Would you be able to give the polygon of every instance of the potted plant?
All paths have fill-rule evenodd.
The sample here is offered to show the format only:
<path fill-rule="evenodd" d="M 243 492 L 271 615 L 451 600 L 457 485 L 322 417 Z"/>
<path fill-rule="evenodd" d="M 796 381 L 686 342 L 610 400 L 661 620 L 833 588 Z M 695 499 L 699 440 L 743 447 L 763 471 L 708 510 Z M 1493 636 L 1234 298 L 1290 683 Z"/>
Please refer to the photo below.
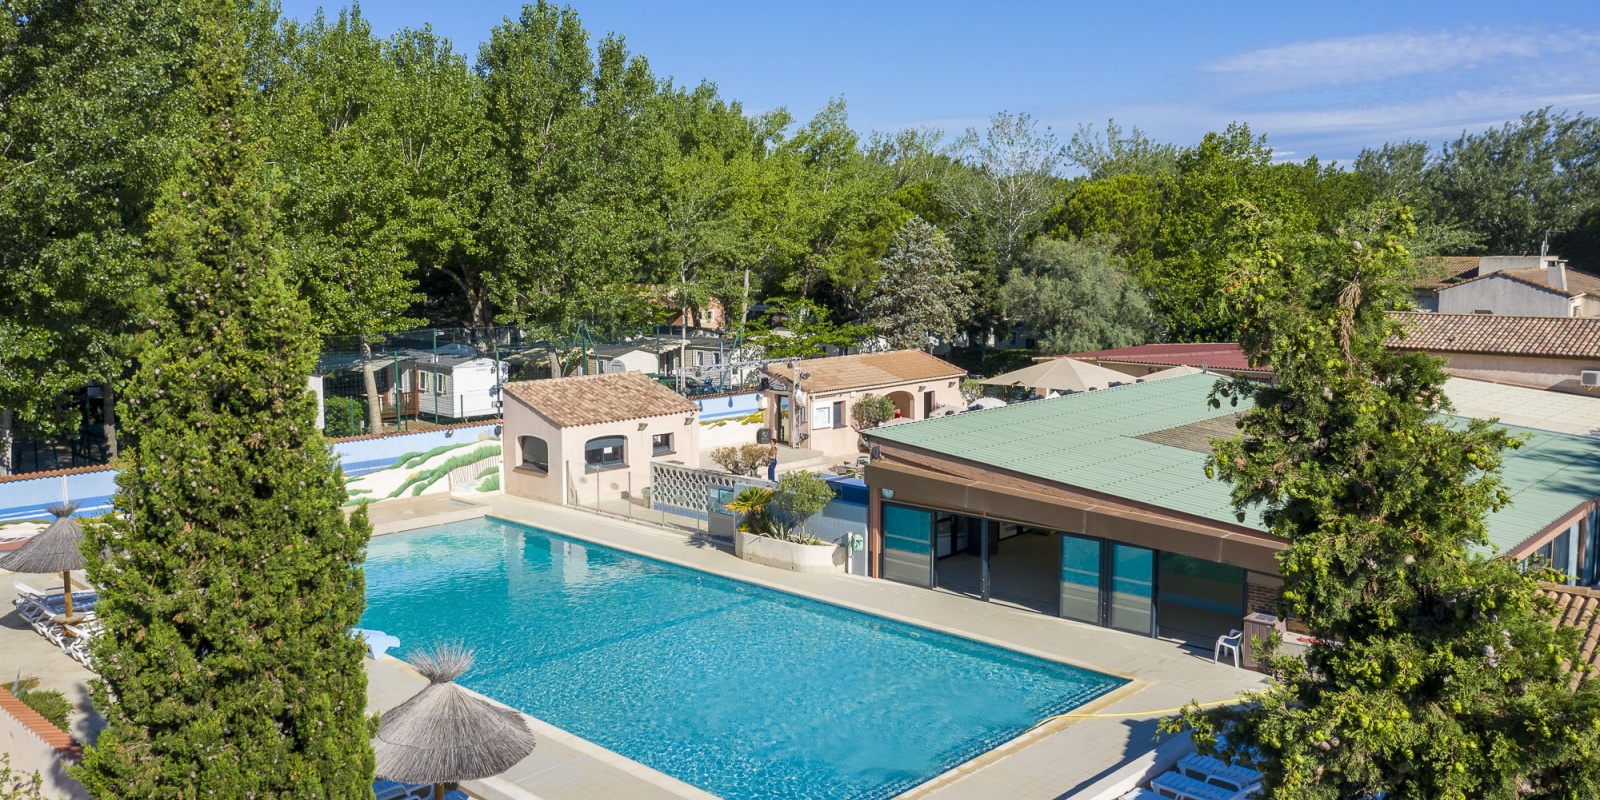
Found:
<path fill-rule="evenodd" d="M 735 536 L 735 555 L 747 561 L 800 572 L 835 572 L 844 570 L 837 545 L 823 542 L 807 533 L 805 523 L 820 512 L 833 497 L 832 488 L 816 473 L 797 471 L 783 475 L 775 489 L 745 488 L 725 508 L 740 516 L 740 524 Z"/>

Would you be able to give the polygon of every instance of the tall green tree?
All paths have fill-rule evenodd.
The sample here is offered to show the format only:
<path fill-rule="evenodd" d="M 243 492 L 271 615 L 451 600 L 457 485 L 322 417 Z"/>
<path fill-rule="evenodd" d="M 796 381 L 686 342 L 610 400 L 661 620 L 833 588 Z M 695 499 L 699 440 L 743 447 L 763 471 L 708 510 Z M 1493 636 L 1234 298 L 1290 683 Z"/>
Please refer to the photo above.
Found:
<path fill-rule="evenodd" d="M 51 437 L 78 431 L 77 411 L 60 400 L 94 381 L 114 386 L 128 369 L 127 336 L 149 281 L 138 249 L 157 188 L 172 163 L 172 142 L 187 120 L 174 99 L 184 64 L 181 11 L 161 2 L 72 3 L 20 0 L 0 5 L 0 299 L 0 475 L 9 474 L 15 437 Z"/>
<path fill-rule="evenodd" d="M 814 301 L 796 298 L 781 298 L 769 302 L 766 313 L 749 324 L 747 335 L 750 342 L 762 348 L 763 358 L 804 358 L 826 355 L 828 346 L 842 350 L 859 347 L 874 332 L 870 325 L 835 322 L 827 309 Z"/>
<path fill-rule="evenodd" d="M 1016 264 L 1055 201 L 1056 173 L 1064 161 L 1065 151 L 1049 127 L 1042 127 L 1026 113 L 1015 114 L 1001 113 L 992 116 L 989 127 L 981 132 L 971 127 L 952 145 L 952 155 L 969 168 L 950 179 L 946 185 L 946 201 L 962 220 L 983 218 L 1002 280 Z"/>
<path fill-rule="evenodd" d="M 1108 119 L 1103 134 L 1088 124 L 1080 125 L 1070 139 L 1065 151 L 1066 160 L 1084 170 L 1090 179 L 1100 181 L 1128 175 L 1153 177 L 1175 171 L 1179 148 L 1173 144 L 1156 142 L 1136 126 L 1126 131 L 1112 119 Z"/>
<path fill-rule="evenodd" d="M 895 348 L 931 349 L 936 340 L 950 342 L 962 329 L 962 324 L 971 309 L 971 279 L 960 270 L 952 245 L 940 230 L 914 216 L 897 234 L 880 264 L 881 273 L 876 291 L 866 310 L 866 320 Z"/>
<path fill-rule="evenodd" d="M 261 153 L 246 106 L 242 37 L 230 3 L 187 9 L 194 65 L 188 84 L 200 122 L 180 167 L 163 186 L 152 220 L 150 258 L 160 272 L 162 295 L 141 337 L 138 372 L 123 400 L 131 443 L 117 481 L 116 514 L 92 528 L 85 546 L 90 579 L 100 587 L 101 632 L 91 643 L 98 673 L 91 693 L 107 724 L 75 773 L 96 798 L 259 797 L 371 798 L 374 763 L 367 724 L 362 646 L 347 630 L 358 622 L 364 603 L 363 550 L 371 530 L 362 511 L 346 521 L 342 477 L 315 425 L 316 407 L 305 383 L 318 349 L 306 303 L 297 297 L 283 262 Z"/>
<path fill-rule="evenodd" d="M 1280 560 L 1283 609 L 1300 620 L 1314 637 L 1303 657 L 1275 655 L 1267 660 L 1274 682 L 1236 706 L 1187 710 L 1174 727 L 1191 729 L 1201 749 L 1254 760 L 1265 771 L 1268 796 L 1319 799 L 1581 798 L 1600 794 L 1600 687 L 1570 688 L 1579 645 L 1578 629 L 1553 626 L 1552 604 L 1538 592 L 1544 569 L 1525 570 L 1490 551 L 1483 517 L 1511 501 L 1500 478 L 1501 452 L 1520 443 L 1507 430 L 1485 421 L 1451 421 L 1441 361 L 1426 355 L 1399 353 L 1384 346 L 1399 326 L 1384 313 L 1409 302 L 1408 212 L 1381 209 L 1352 218 L 1342 231 L 1290 252 L 1279 245 L 1273 220 L 1241 202 L 1229 220 L 1256 244 L 1225 292 L 1249 321 L 1240 343 L 1252 362 L 1275 370 L 1270 385 L 1238 379 L 1218 387 L 1212 402 L 1250 400 L 1235 438 L 1217 442 L 1207 472 L 1232 483 L 1237 513 L 1259 512 L 1266 528 L 1289 543 Z"/>
<path fill-rule="evenodd" d="M 1444 147 L 1429 167 L 1428 188 L 1432 208 L 1440 215 L 1483 237 L 1481 252 L 1488 254 L 1521 255 L 1538 253 L 1548 234 L 1574 229 L 1584 214 L 1600 202 L 1600 119 L 1540 109 L 1512 122 L 1475 134 L 1465 134 Z"/>
<path fill-rule="evenodd" d="M 331 25 L 319 12 L 308 25 L 287 25 L 291 68 L 273 88 L 262 124 L 278 166 L 283 195 L 282 219 L 289 260 L 302 294 L 309 299 L 316 324 L 323 333 L 356 337 L 361 351 L 368 431 L 382 430 L 382 406 L 378 392 L 372 346 L 375 338 L 419 324 L 407 312 L 419 299 L 414 265 L 406 256 L 407 203 L 399 142 L 388 120 L 390 107 L 399 101 L 398 81 L 382 45 L 357 9 L 343 10 Z"/>
<path fill-rule="evenodd" d="M 629 54 L 622 39 L 609 35 L 591 52 L 588 35 L 575 11 L 541 1 L 496 28 L 480 49 L 477 70 L 485 82 L 486 114 L 493 174 L 484 225 L 493 272 L 489 276 L 491 292 L 502 320 L 529 323 L 607 317 L 615 310 L 615 294 L 607 288 L 640 278 L 637 266 L 648 243 L 646 199 L 659 184 L 661 150 L 654 146 L 657 131 L 646 111 L 659 88 L 644 58 Z"/>
<path fill-rule="evenodd" d="M 1010 315 L 1033 332 L 1045 352 L 1062 353 L 1137 345 L 1150 341 L 1157 332 L 1144 292 L 1131 275 L 1126 261 L 1116 253 L 1116 239 L 1101 233 L 1088 239 L 1065 241 L 1045 238 L 1037 239 L 1024 256 L 1021 266 L 1002 290 Z"/>

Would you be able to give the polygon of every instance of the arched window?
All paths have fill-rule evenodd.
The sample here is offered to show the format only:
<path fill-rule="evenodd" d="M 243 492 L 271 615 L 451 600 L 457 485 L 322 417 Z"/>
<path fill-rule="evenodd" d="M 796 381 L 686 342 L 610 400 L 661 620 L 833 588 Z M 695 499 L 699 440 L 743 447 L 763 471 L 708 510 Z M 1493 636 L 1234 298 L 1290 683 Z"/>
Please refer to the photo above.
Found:
<path fill-rule="evenodd" d="M 520 436 L 519 441 L 522 467 L 548 473 L 548 446 L 546 441 L 541 438 L 533 436 Z"/>
<path fill-rule="evenodd" d="M 585 446 L 585 459 L 586 471 L 591 472 L 622 468 L 626 468 L 625 438 L 620 436 L 611 436 L 589 440 Z"/>

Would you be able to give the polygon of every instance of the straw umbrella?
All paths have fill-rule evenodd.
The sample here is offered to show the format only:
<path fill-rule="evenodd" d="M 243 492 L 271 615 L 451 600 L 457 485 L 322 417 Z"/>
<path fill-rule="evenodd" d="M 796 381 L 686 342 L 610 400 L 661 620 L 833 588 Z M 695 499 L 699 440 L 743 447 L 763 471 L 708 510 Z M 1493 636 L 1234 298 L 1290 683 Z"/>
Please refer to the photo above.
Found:
<path fill-rule="evenodd" d="M 65 618 L 71 622 L 73 616 L 70 571 L 84 568 L 85 562 L 81 550 L 83 532 L 80 522 L 70 516 L 78 507 L 74 502 L 49 506 L 47 510 L 57 518 L 44 531 L 30 538 L 19 548 L 0 559 L 0 569 L 21 573 L 61 573 L 65 603 Z"/>
<path fill-rule="evenodd" d="M 519 713 L 491 703 L 453 683 L 473 662 L 472 652 L 455 644 L 442 644 L 412 656 L 411 663 L 431 683 L 402 704 L 381 715 L 381 725 L 374 741 L 377 778 L 408 783 L 433 784 L 435 800 L 443 798 L 442 784 L 489 777 L 506 771 L 531 753 L 537 743 Z"/>

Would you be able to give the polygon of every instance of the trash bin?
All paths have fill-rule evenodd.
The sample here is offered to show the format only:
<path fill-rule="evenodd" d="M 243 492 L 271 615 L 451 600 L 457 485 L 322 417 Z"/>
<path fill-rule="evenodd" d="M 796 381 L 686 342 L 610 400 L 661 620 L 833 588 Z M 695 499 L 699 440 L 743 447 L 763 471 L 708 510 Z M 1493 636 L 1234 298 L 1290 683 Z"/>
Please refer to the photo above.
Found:
<path fill-rule="evenodd" d="M 1260 666 L 1253 656 L 1252 639 L 1258 638 L 1265 643 L 1274 633 L 1283 634 L 1286 630 L 1285 623 L 1273 615 L 1262 613 L 1253 613 L 1244 617 L 1241 647 L 1241 654 L 1243 666 L 1248 669 L 1259 670 Z"/>

